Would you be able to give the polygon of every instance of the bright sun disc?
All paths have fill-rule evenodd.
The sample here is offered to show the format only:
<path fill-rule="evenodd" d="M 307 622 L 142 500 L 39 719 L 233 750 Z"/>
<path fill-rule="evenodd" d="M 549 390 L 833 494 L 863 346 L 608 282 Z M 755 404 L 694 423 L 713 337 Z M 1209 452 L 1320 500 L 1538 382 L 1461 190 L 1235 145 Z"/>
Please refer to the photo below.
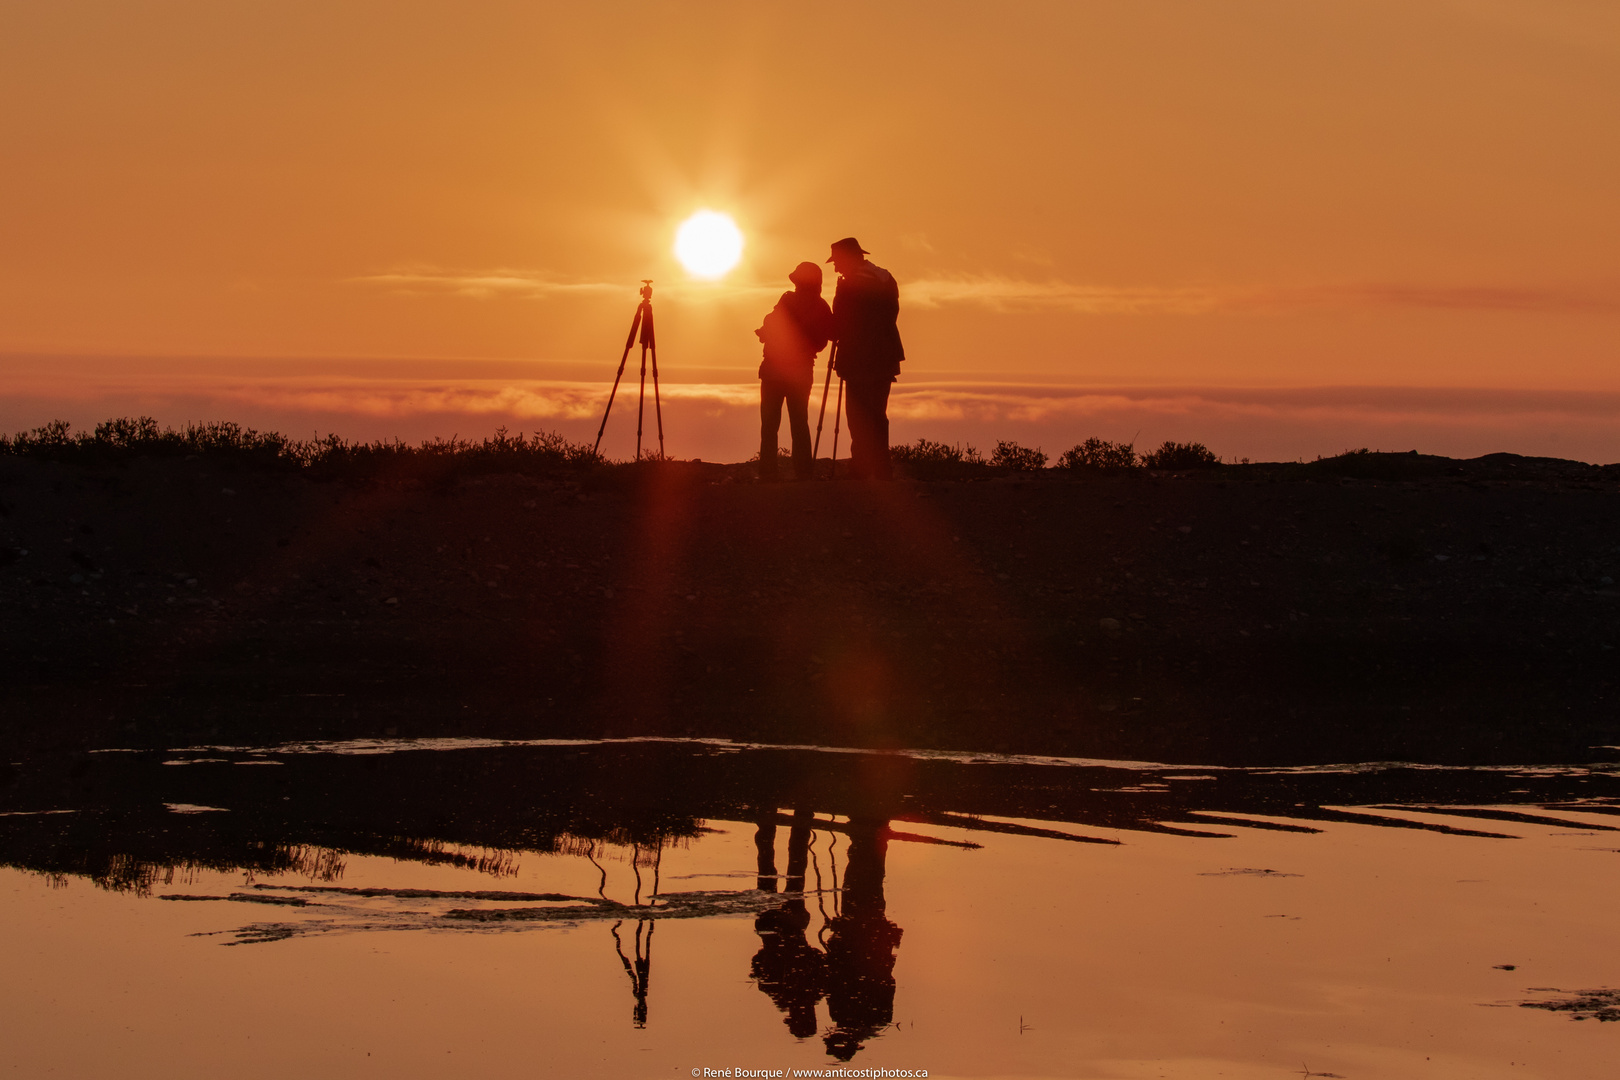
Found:
<path fill-rule="evenodd" d="M 712 279 L 721 277 L 736 265 L 742 253 L 743 235 L 729 216 L 711 210 L 701 210 L 694 214 L 681 225 L 676 233 L 674 253 L 685 269 L 695 276 Z"/>

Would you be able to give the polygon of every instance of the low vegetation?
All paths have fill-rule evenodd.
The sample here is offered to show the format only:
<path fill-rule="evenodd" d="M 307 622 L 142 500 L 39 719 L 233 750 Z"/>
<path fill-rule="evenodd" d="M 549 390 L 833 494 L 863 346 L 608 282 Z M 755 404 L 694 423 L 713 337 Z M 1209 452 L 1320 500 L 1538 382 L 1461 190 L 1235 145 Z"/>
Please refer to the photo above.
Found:
<path fill-rule="evenodd" d="M 0 437 L 0 454 L 92 465 L 108 465 L 140 458 L 208 456 L 250 467 L 303 471 L 323 477 L 443 479 L 456 474 L 518 473 L 540 475 L 586 471 L 604 463 L 592 448 L 551 432 L 509 434 L 504 427 L 480 441 L 452 437 L 411 444 L 401 441 L 350 442 L 335 435 L 301 441 L 276 432 L 262 432 L 227 421 L 191 424 L 179 429 L 159 425 L 152 417 L 108 419 L 90 431 L 74 432 L 66 421 L 57 420 L 30 431 Z"/>
<path fill-rule="evenodd" d="M 958 476 L 987 464 L 981 453 L 969 444 L 948 444 L 920 438 L 915 444 L 891 447 L 891 458 L 910 475 L 919 479 L 940 479 Z"/>
<path fill-rule="evenodd" d="M 1133 444 L 1112 442 L 1092 437 L 1064 452 L 1059 459 L 1059 467 L 1077 471 L 1114 472 L 1136 468 L 1138 463 Z"/>
<path fill-rule="evenodd" d="M 1048 456 L 1039 448 L 1031 449 L 1010 441 L 998 441 L 990 461 L 991 466 L 1020 471 L 1033 471 L 1046 468 Z"/>
<path fill-rule="evenodd" d="M 1220 459 L 1204 445 L 1196 442 L 1180 443 L 1167 441 L 1158 449 L 1142 456 L 1142 465 L 1147 468 L 1162 470 L 1184 470 L 1213 468 L 1220 465 Z"/>
<path fill-rule="evenodd" d="M 347 441 L 333 434 L 305 441 L 224 421 L 166 427 L 149 416 L 107 419 L 88 431 L 75 431 L 67 421 L 56 420 L 29 431 L 0 436 L 0 455 L 102 466 L 144 458 L 208 457 L 248 468 L 295 471 L 323 479 L 447 482 L 459 476 L 509 473 L 535 476 L 579 476 L 592 473 L 597 481 L 608 482 L 630 463 L 608 461 L 589 447 L 554 432 L 510 433 L 503 427 L 481 441 L 454 437 L 411 444 L 401 440 Z M 922 440 L 891 448 L 892 458 L 906 475 L 922 480 L 958 479 L 1001 472 L 1034 472 L 1048 469 L 1049 457 L 1043 450 L 1000 439 L 988 458 L 971 444 Z M 1156 450 L 1139 456 L 1132 445 L 1091 437 L 1060 454 L 1055 467 L 1078 473 L 1121 473 L 1142 468 L 1178 471 L 1216 467 L 1220 461 L 1204 444 L 1167 442 Z M 1325 471 L 1340 471 L 1348 458 L 1352 471 L 1381 456 L 1359 451 L 1317 463 Z M 778 449 L 781 464 L 791 461 L 785 449 Z"/>

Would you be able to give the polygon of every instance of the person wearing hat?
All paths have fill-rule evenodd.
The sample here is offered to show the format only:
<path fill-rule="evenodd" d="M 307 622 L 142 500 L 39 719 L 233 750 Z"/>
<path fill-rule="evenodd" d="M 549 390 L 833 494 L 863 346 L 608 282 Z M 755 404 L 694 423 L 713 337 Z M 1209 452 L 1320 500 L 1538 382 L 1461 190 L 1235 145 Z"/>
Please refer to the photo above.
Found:
<path fill-rule="evenodd" d="M 818 265 L 807 261 L 799 264 L 788 277 L 796 289 L 784 293 L 756 333 L 763 344 L 763 360 L 758 371 L 761 382 L 761 442 L 758 474 L 761 481 L 777 480 L 778 436 L 783 405 L 787 406 L 792 445 L 792 459 L 797 480 L 810 480 L 813 466 L 811 437 L 808 422 L 808 403 L 813 383 L 815 356 L 829 343 L 833 315 L 821 294 L 824 273 Z"/>
<path fill-rule="evenodd" d="M 892 274 L 864 258 L 868 254 L 852 236 L 833 243 L 829 260 L 839 275 L 832 308 L 833 338 L 837 343 L 836 369 L 847 390 L 846 414 L 850 433 L 851 474 L 857 477 L 886 480 L 892 476 L 889 452 L 887 406 L 892 384 L 897 377 L 905 354 L 897 327 L 898 287 Z"/>

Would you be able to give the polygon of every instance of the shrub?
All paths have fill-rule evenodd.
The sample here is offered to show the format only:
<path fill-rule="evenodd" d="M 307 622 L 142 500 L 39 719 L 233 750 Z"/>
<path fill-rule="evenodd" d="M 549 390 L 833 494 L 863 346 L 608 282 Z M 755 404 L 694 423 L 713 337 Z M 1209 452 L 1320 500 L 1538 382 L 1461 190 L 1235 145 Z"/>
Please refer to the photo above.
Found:
<path fill-rule="evenodd" d="M 1048 459 L 1046 454 L 1039 448 L 1031 449 L 1009 441 L 998 441 L 989 462 L 992 466 L 1021 471 L 1033 471 L 1045 468 Z"/>
<path fill-rule="evenodd" d="M 1142 464 L 1151 469 L 1180 470 L 1210 468 L 1220 465 L 1219 458 L 1204 445 L 1196 442 L 1182 443 L 1166 441 L 1160 448 L 1143 456 Z"/>
<path fill-rule="evenodd" d="M 778 445 L 777 450 L 776 459 L 779 466 L 792 463 L 791 449 Z M 752 456 L 747 459 L 747 463 L 758 463 L 761 459 L 760 454 L 756 451 Z"/>
<path fill-rule="evenodd" d="M 1135 468 L 1138 463 L 1133 444 L 1111 442 L 1092 437 L 1064 452 L 1058 463 L 1060 467 L 1076 470 L 1113 471 Z"/>
<path fill-rule="evenodd" d="M 924 480 L 958 473 L 965 469 L 985 465 L 984 458 L 976 448 L 963 444 L 947 444 L 920 438 L 915 444 L 895 446 L 890 451 L 892 460 L 906 469 L 912 475 Z"/>
<path fill-rule="evenodd" d="M 414 446 L 400 441 L 348 442 L 335 435 L 304 441 L 273 432 L 262 432 L 227 421 L 191 424 L 182 429 L 160 427 L 152 417 L 114 418 L 98 424 L 92 432 L 73 433 L 67 421 L 55 420 L 34 430 L 0 438 L 0 453 L 48 459 L 102 464 L 145 456 L 204 456 L 258 466 L 302 470 L 325 478 L 366 479 L 385 474 L 392 478 L 447 479 L 456 474 L 510 472 L 536 474 L 584 471 L 602 462 L 591 446 L 573 443 L 557 432 L 509 435 L 504 427 L 479 442 L 457 438 L 428 440 Z"/>

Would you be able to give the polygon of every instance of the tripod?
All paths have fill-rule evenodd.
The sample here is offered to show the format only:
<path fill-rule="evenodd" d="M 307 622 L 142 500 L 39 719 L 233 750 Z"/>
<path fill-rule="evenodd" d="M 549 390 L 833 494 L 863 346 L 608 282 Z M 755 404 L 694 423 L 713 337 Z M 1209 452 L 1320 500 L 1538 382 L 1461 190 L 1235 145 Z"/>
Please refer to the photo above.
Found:
<path fill-rule="evenodd" d="M 664 437 L 662 425 L 653 313 L 651 305 L 652 279 L 642 279 L 641 301 L 636 310 L 593 450 L 594 455 L 598 450 L 631 347 L 640 339 L 641 357 L 636 449 L 636 460 L 641 461 L 645 391 L 650 353 L 659 444 L 658 459 L 664 459 Z"/>
<path fill-rule="evenodd" d="M 819 450 L 819 442 L 824 422 L 825 410 L 831 378 L 836 367 L 837 343 L 834 341 L 829 354 L 827 372 L 825 378 L 812 456 L 812 463 L 816 460 Z M 844 383 L 843 379 L 840 375 L 840 387 L 835 408 L 835 429 L 832 447 L 832 459 L 830 466 L 829 479 L 833 478 L 836 468 L 836 456 Z"/>

